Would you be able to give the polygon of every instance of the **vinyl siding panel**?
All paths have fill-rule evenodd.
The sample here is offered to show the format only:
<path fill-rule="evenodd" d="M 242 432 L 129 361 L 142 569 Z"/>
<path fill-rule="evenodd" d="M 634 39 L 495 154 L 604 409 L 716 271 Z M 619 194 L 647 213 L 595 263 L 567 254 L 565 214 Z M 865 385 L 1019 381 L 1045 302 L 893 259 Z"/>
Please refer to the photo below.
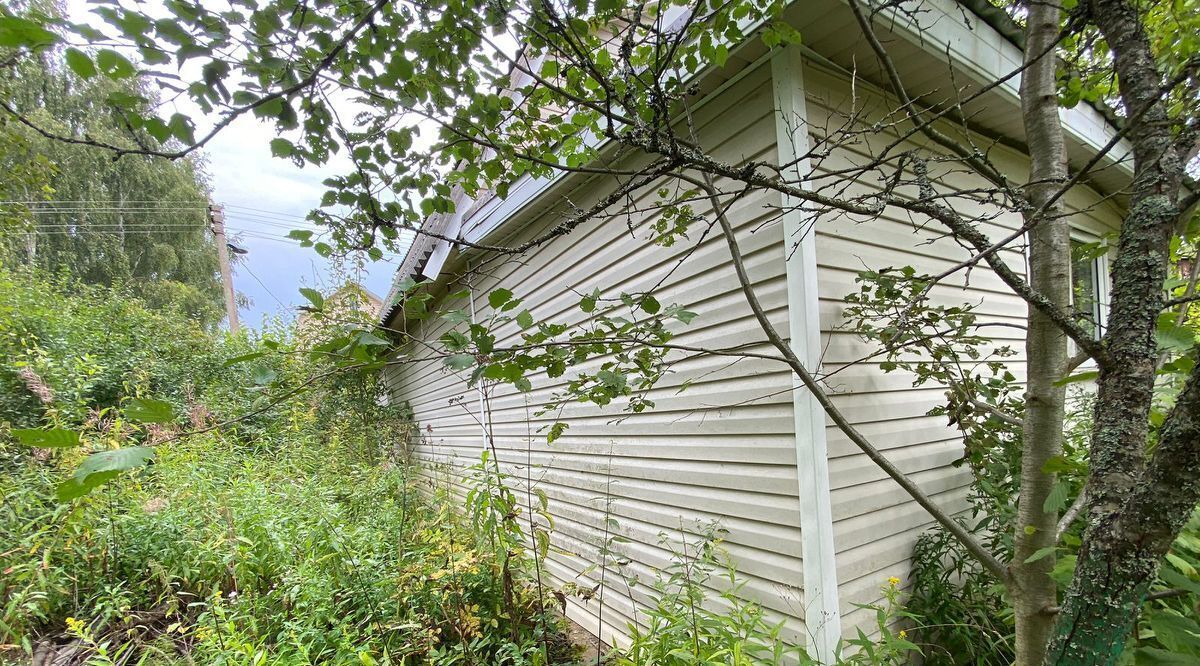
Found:
<path fill-rule="evenodd" d="M 933 385 L 913 387 L 914 376 L 901 371 L 883 373 L 877 359 L 867 359 L 876 349 L 844 329 L 844 298 L 861 287 L 855 280 L 861 271 L 910 265 L 920 273 L 939 274 L 972 255 L 947 237 L 935 224 L 918 224 L 901 210 L 889 209 L 876 219 L 861 219 L 845 214 L 825 214 L 816 221 L 816 239 L 824 372 L 835 402 L 857 428 L 946 510 L 968 516 L 969 470 L 950 466 L 964 454 L 960 436 L 944 417 L 926 416 L 930 409 L 944 403 L 943 388 Z M 827 429 L 832 509 L 843 635 L 853 635 L 858 627 L 869 632 L 874 626 L 874 614 L 854 606 L 881 600 L 880 588 L 889 576 L 907 577 L 913 545 L 920 534 L 933 526 L 933 520 L 831 423 Z M 973 304 L 989 338 L 1016 351 L 1008 365 L 1020 381 L 1024 376 L 1024 322 L 1027 307 L 985 264 L 954 274 L 931 292 L 932 303 L 943 305 Z M 876 93 L 861 86 L 852 92 L 846 80 L 813 65 L 806 69 L 805 80 L 810 130 L 814 143 L 845 126 L 851 113 L 858 113 L 857 128 L 881 120 L 885 109 Z M 891 131 L 860 134 L 855 144 L 832 149 L 814 168 L 814 188 L 849 196 L 879 192 L 879 185 L 869 179 L 847 182 L 839 172 L 869 163 L 872 152 L 898 138 Z M 1071 224 L 1090 233 L 1102 233 L 1119 222 L 1110 206 L 1088 189 L 1080 186 L 1063 198 L 1067 207 L 1076 211 Z M 995 241 L 1020 227 L 1020 217 L 966 197 L 957 197 L 948 203 L 965 214 L 987 218 L 980 227 Z M 974 136 L 978 145 L 988 147 L 988 157 L 1018 181 L 1028 172 L 1024 157 Z M 982 186 L 961 170 L 947 171 L 935 174 L 943 189 Z M 1019 241 L 1001 253 L 1005 261 L 1020 273 L 1025 272 L 1024 248 Z M 896 152 L 918 147 L 915 143 L 903 143 Z M 943 132 L 961 134 L 961 128 L 946 127 Z"/>
<path fill-rule="evenodd" d="M 675 351 L 676 364 L 649 396 L 657 407 L 639 415 L 572 402 L 557 416 L 571 427 L 551 446 L 540 429 L 556 419 L 534 414 L 568 378 L 536 378 L 528 394 L 497 386 L 487 400 L 499 459 L 523 492 L 524 478 L 546 493 L 555 522 L 547 571 L 556 586 L 573 581 L 587 588 L 599 583 L 606 529 L 628 541 L 610 546 L 630 561 L 622 570 L 648 583 L 668 564 L 682 534 L 695 535 L 710 521 L 726 530 L 724 546 L 737 566 L 743 596 L 760 602 L 775 618 L 787 620 L 786 632 L 793 641 L 803 641 L 799 516 L 791 380 L 783 365 L 763 360 L 710 356 L 689 358 Z M 688 326 L 679 325 L 674 343 L 715 348 L 753 343 L 758 351 L 771 352 L 730 268 L 728 249 L 719 233 L 694 233 L 668 249 L 650 244 L 642 213 L 622 213 L 584 226 L 514 261 L 498 257 L 471 260 L 480 271 L 447 287 L 450 293 L 470 281 L 477 317 L 489 317 L 486 294 L 499 285 L 511 290 L 535 318 L 573 324 L 586 316 L 578 307 L 579 295 L 600 287 L 605 297 L 649 288 L 662 281 L 655 293 L 660 303 L 678 303 L 700 315 Z M 409 402 L 424 433 L 412 456 L 424 462 L 431 482 L 461 484 L 461 469 L 477 461 L 483 444 L 478 393 L 434 358 L 394 366 L 388 377 L 395 397 Z M 769 66 L 752 71 L 695 112 L 701 139 L 720 158 L 731 162 L 775 158 L 775 131 Z M 772 198 L 757 194 L 736 203 L 728 213 L 738 230 L 749 273 L 775 325 L 787 331 L 784 247 L 780 224 L 772 218 Z M 619 639 L 639 606 L 650 602 L 644 586 L 627 589 L 610 562 L 601 594 L 589 601 L 571 600 L 570 615 L 594 632 L 602 622 L 605 640 Z M 533 238 L 561 219 L 564 198 L 583 208 L 614 186 L 594 180 L 576 185 L 560 199 L 536 203 L 539 211 L 495 243 Z M 448 327 L 444 322 L 429 320 L 418 324 L 420 339 L 435 339 Z M 647 189 L 632 206 L 649 204 L 657 187 Z M 508 327 L 498 345 L 516 340 L 516 326 Z M 714 577 L 710 585 L 718 590 L 724 582 Z M 420 350 L 404 350 L 417 359 Z"/>
<path fill-rule="evenodd" d="M 604 586 L 592 600 L 571 599 L 569 615 L 608 641 L 619 640 L 650 599 L 644 584 L 671 562 L 671 548 L 712 522 L 726 528 L 725 545 L 745 585 L 741 593 L 786 622 L 786 636 L 803 643 L 805 633 L 792 378 L 780 363 L 759 359 L 675 354 L 676 364 L 649 396 L 657 406 L 641 415 L 571 402 L 554 415 L 536 414 L 568 378 L 534 378 L 532 391 L 522 394 L 500 386 L 489 393 L 487 415 L 500 461 L 521 494 L 531 485 L 546 493 L 555 524 L 546 572 L 554 585 Z M 473 308 L 479 318 L 490 317 L 486 295 L 499 285 L 511 290 L 536 319 L 573 324 L 587 316 L 578 308 L 579 296 L 599 287 L 605 297 L 652 288 L 661 303 L 678 303 L 700 315 L 688 326 L 675 326 L 677 344 L 715 348 L 749 344 L 748 351 L 774 353 L 746 305 L 720 233 L 694 233 L 668 249 L 651 244 L 644 214 L 634 211 L 653 202 L 655 185 L 607 219 L 591 222 L 519 259 L 475 255 L 446 262 L 446 293 L 470 286 L 472 303 L 440 303 L 439 308 Z M 817 219 L 815 236 L 823 376 L 834 401 L 856 427 L 949 512 L 966 513 L 969 471 L 951 466 L 963 453 L 957 430 L 928 411 L 945 400 L 941 386 L 913 386 L 913 375 L 882 372 L 872 347 L 844 329 L 844 297 L 860 288 L 855 279 L 862 270 L 911 265 L 921 272 L 938 273 L 971 256 L 933 226 L 920 226 L 899 210 L 888 210 L 876 220 L 831 213 Z M 880 600 L 879 588 L 889 576 L 907 577 L 913 543 L 933 520 L 829 422 L 826 428 L 836 567 L 844 636 L 872 625 L 874 616 L 854 606 Z M 463 492 L 464 469 L 478 461 L 484 443 L 479 393 L 419 346 L 404 350 L 387 373 L 395 398 L 408 401 L 423 432 L 411 455 L 424 464 L 427 480 Z M 695 113 L 701 143 L 723 161 L 775 160 L 776 143 L 770 68 L 763 66 L 737 80 Z M 788 331 L 785 247 L 777 196 L 759 193 L 744 198 L 729 209 L 755 289 L 777 330 Z M 971 304 L 997 346 L 1012 347 L 1011 371 L 1021 380 L 1025 305 L 985 265 L 952 276 L 930 293 L 935 304 Z M 810 131 L 815 142 L 846 124 L 848 112 L 860 112 L 854 122 L 870 124 L 883 117 L 878 96 L 812 65 L 804 72 Z M 537 237 L 562 220 L 570 206 L 585 207 L 613 189 L 614 182 L 583 175 L 551 188 L 487 241 L 507 245 Z M 857 145 L 835 148 L 814 165 L 814 187 L 829 195 L 878 192 L 872 179 L 849 180 L 840 172 L 868 162 L 871 151 L 895 139 L 883 132 L 856 134 Z M 1113 207 L 1081 186 L 1064 197 L 1076 227 L 1092 235 L 1106 232 L 1119 222 Z M 984 143 L 991 158 L 1018 181 L 1027 171 L 1022 157 L 1013 151 Z M 982 227 L 995 240 L 1013 232 L 1021 221 L 1009 212 L 993 211 Z M 434 340 L 450 327 L 436 318 L 412 324 L 419 339 Z M 971 186 L 970 176 L 934 163 L 940 181 L 952 187 Z M 547 445 L 544 429 L 558 419 L 571 425 L 560 440 Z M 601 555 L 608 537 L 622 537 L 610 547 L 630 562 L 619 568 Z M 1024 271 L 1023 247 L 1017 244 L 1001 254 L 1017 271 Z M 963 211 L 986 212 L 986 203 L 959 196 L 950 203 Z M 498 345 L 517 340 L 516 325 L 507 326 Z M 621 575 L 636 575 L 643 584 L 627 589 Z M 504 204 L 494 200 L 480 207 L 481 215 Z"/>

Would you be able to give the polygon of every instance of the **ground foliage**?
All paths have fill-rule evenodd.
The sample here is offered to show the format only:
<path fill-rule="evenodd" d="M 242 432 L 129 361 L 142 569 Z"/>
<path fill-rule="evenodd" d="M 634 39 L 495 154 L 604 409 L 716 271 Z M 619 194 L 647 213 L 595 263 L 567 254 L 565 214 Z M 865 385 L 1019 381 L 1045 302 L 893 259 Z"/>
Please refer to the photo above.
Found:
<path fill-rule="evenodd" d="M 525 584 L 524 561 L 501 560 L 471 512 L 456 511 L 451 501 L 422 499 L 402 452 L 408 431 L 402 409 L 379 406 L 356 419 L 345 412 L 376 404 L 373 383 L 347 373 L 325 382 L 281 326 L 255 337 L 215 337 L 184 316 L 147 307 L 129 294 L 21 269 L 5 271 L 0 321 L 4 361 L 0 480 L 4 498 L 0 521 L 2 654 L 17 661 L 63 654 L 74 663 L 489 663 L 533 664 L 560 661 L 570 654 L 558 623 Z M 107 467 L 90 461 L 138 450 L 146 453 Z M 33 427 L 41 439 L 12 437 Z"/>

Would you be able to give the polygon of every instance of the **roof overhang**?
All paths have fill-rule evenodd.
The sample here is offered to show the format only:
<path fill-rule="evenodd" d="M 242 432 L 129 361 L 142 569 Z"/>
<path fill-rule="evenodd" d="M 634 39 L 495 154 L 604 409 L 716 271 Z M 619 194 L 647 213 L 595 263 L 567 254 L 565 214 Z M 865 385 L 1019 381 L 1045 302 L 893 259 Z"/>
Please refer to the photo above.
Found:
<path fill-rule="evenodd" d="M 1019 93 L 1023 35 L 1020 27 L 986 0 L 912 0 L 904 13 L 893 9 L 884 20 L 877 20 L 877 30 L 910 94 L 931 108 L 957 107 L 957 117 L 974 131 L 1022 149 L 1025 140 Z M 418 234 L 399 269 L 381 314 L 383 325 L 390 325 L 398 313 L 396 286 L 405 278 L 436 280 L 457 252 L 452 239 L 478 244 L 494 237 L 506 226 L 546 210 L 553 194 L 576 186 L 589 176 L 560 172 L 544 177 L 523 176 L 512 185 L 505 199 L 488 193 L 473 201 L 456 195 L 456 213 L 431 216 L 422 227 L 435 235 Z M 886 79 L 876 57 L 864 40 L 852 37 L 860 32 L 852 12 L 844 0 L 808 0 L 792 3 L 783 16 L 805 39 L 802 48 L 809 59 L 887 89 Z M 1121 138 L 1113 117 L 1088 104 L 1060 110 L 1071 166 L 1080 167 L 1111 143 L 1115 144 L 1084 181 L 1106 195 L 1121 192 L 1132 176 L 1129 142 Z M 756 33 L 760 25 L 743 25 L 744 33 L 756 35 L 732 50 L 725 67 L 709 69 L 696 77 L 701 96 L 712 94 L 743 71 L 771 55 Z M 590 135 L 583 140 L 603 155 L 616 147 L 613 141 Z"/>

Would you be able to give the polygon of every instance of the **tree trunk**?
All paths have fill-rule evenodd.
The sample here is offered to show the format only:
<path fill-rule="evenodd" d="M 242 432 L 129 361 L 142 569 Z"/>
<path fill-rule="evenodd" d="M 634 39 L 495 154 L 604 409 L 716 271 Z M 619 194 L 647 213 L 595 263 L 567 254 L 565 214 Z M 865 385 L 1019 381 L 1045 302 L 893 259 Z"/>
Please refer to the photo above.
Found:
<path fill-rule="evenodd" d="M 1077 569 L 1059 618 L 1045 663 L 1061 665 L 1107 665 L 1115 663 L 1122 652 L 1139 607 L 1155 577 L 1160 561 L 1200 500 L 1200 365 L 1196 366 L 1161 432 L 1155 455 L 1142 478 L 1131 491 L 1118 513 L 1091 525 L 1078 559 Z"/>
<path fill-rule="evenodd" d="M 1045 504 L 1056 483 L 1056 475 L 1042 471 L 1049 459 L 1061 454 L 1066 388 L 1057 382 L 1066 374 L 1069 360 L 1067 335 L 1044 311 L 1029 305 L 1026 347 L 1028 373 L 1023 429 L 1021 479 L 1016 528 L 1014 560 L 1010 568 L 1010 587 L 1016 622 L 1016 664 L 1040 664 L 1043 660 L 1054 622 L 1044 609 L 1057 604 L 1057 589 L 1050 575 L 1056 561 L 1052 554 L 1027 563 L 1038 551 L 1056 546 L 1057 510 L 1046 511 Z M 1031 2 L 1026 29 L 1025 69 L 1021 82 L 1020 98 L 1031 162 L 1029 182 L 1025 189 L 1033 209 L 1026 211 L 1026 223 L 1035 223 L 1029 235 L 1029 285 L 1063 311 L 1070 310 L 1070 223 L 1051 199 L 1068 178 L 1064 139 L 1058 112 L 1056 77 L 1057 58 L 1053 46 L 1058 37 L 1062 11 L 1058 4 Z"/>
<path fill-rule="evenodd" d="M 1154 334 L 1157 319 L 1164 306 L 1163 283 L 1167 275 L 1169 241 L 1179 213 L 1178 198 L 1183 167 L 1160 96 L 1161 79 L 1137 10 L 1125 0 L 1091 0 L 1088 10 L 1112 51 L 1123 104 L 1131 115 L 1146 110 L 1130 134 L 1136 167 L 1129 211 L 1122 224 L 1117 255 L 1112 266 L 1113 281 L 1106 344 L 1109 359 L 1101 369 L 1091 450 L 1089 523 L 1078 558 L 1077 569 L 1058 617 L 1046 664 L 1112 664 L 1121 653 L 1140 604 L 1168 547 L 1200 497 L 1200 450 L 1196 436 L 1200 391 L 1195 372 L 1169 417 L 1150 466 L 1146 465 L 1150 405 L 1153 398 L 1158 352 Z"/>

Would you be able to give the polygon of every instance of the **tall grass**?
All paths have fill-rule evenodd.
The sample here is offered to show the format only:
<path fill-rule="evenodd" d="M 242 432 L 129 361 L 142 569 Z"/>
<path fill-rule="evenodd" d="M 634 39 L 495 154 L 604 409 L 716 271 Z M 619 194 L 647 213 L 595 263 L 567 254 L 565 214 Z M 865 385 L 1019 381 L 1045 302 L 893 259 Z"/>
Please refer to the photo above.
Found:
<path fill-rule="evenodd" d="M 205 332 L 197 324 L 146 308 L 117 289 L 81 288 L 70 280 L 0 269 L 0 449 L 0 661 L 84 664 L 546 664 L 569 656 L 559 624 L 513 570 L 507 550 L 499 552 L 460 506 L 421 495 L 398 441 L 405 428 L 397 410 L 379 405 L 371 377 L 349 376 L 309 386 L 311 376 L 325 370 L 306 356 L 289 330 L 278 329 L 250 339 Z M 55 490 L 87 453 L 133 444 L 156 446 L 153 463 L 115 478 L 82 498 L 62 503 Z M 180 414 L 179 422 L 129 430 L 119 416 L 128 399 L 147 395 L 169 399 Z M 8 437 L 8 428 L 44 425 L 77 429 L 87 435 L 83 447 L 31 450 Z M 264 355 L 250 365 L 226 366 L 225 359 L 260 350 Z"/>

